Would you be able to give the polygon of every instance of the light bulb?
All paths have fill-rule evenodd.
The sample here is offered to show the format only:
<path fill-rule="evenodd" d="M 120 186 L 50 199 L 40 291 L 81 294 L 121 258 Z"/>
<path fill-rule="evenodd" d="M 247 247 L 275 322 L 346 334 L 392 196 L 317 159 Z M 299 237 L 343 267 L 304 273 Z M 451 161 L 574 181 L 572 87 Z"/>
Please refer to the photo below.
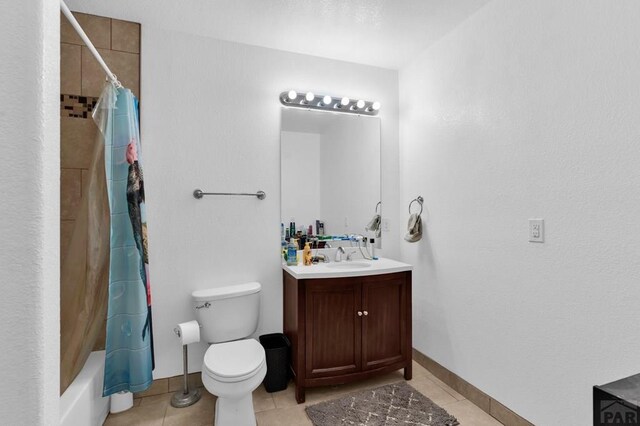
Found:
<path fill-rule="evenodd" d="M 345 106 L 349 104 L 350 103 L 350 99 L 347 97 L 343 97 L 341 100 L 340 104 L 343 106 Z"/>
<path fill-rule="evenodd" d="M 290 90 L 287 95 L 288 99 L 291 100 L 295 100 L 297 97 L 297 92 L 293 90 Z"/>
<path fill-rule="evenodd" d="M 307 92 L 305 96 L 305 99 L 309 102 L 311 102 L 315 97 L 315 95 L 311 92 Z"/>
<path fill-rule="evenodd" d="M 323 104 L 328 105 L 332 102 L 332 98 L 330 96 L 326 95 L 323 98 Z"/>
<path fill-rule="evenodd" d="M 372 103 L 371 109 L 376 111 L 379 110 L 381 105 L 380 102 L 376 101 Z"/>
<path fill-rule="evenodd" d="M 363 100 L 358 100 L 356 104 L 356 105 L 358 109 L 362 109 L 365 105 L 365 101 Z"/>

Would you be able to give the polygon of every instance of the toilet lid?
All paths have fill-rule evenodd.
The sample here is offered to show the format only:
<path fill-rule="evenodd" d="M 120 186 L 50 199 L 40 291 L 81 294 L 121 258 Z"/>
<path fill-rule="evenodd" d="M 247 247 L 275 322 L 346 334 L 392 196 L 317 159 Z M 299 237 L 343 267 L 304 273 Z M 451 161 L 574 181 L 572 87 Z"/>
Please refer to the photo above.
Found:
<path fill-rule="evenodd" d="M 254 374 L 265 363 L 265 353 L 263 348 L 255 339 L 247 339 L 245 340 L 235 341 L 211 345 L 205 355 L 203 364 L 205 369 L 210 375 L 223 381 L 238 381 Z"/>

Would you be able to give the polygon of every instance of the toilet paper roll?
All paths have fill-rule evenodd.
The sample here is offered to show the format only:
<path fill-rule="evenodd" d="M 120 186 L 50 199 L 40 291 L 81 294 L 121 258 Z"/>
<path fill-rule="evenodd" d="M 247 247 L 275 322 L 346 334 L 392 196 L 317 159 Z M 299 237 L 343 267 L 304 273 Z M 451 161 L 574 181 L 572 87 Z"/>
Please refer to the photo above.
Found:
<path fill-rule="evenodd" d="M 188 322 L 177 324 L 176 331 L 180 338 L 182 345 L 186 345 L 200 341 L 200 327 L 197 321 L 193 320 Z"/>

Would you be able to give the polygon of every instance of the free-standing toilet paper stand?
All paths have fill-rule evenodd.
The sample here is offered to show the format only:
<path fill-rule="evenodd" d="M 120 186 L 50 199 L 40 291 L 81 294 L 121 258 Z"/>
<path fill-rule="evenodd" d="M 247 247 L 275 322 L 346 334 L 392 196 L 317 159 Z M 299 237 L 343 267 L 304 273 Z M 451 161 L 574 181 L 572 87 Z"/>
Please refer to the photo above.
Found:
<path fill-rule="evenodd" d="M 198 389 L 189 390 L 188 381 L 188 353 L 187 346 L 186 343 L 183 347 L 183 366 L 184 370 L 183 377 L 183 390 L 179 390 L 175 392 L 171 399 L 171 406 L 178 408 L 182 408 L 190 406 L 200 400 L 201 396 L 200 390 Z M 181 336 L 180 329 L 176 327 L 174 331 L 180 338 Z"/>

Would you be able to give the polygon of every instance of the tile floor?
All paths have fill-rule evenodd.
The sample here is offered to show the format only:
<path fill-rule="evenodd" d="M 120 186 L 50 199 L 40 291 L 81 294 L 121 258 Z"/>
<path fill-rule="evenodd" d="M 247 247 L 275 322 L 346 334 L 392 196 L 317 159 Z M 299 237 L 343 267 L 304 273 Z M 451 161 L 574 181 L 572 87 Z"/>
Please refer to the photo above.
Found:
<path fill-rule="evenodd" d="M 294 388 L 292 384 L 284 391 L 268 394 L 261 385 L 253 394 L 253 400 L 258 425 L 265 426 L 311 425 L 304 410 L 305 406 L 332 399 L 344 394 L 403 380 L 402 370 L 372 379 L 345 385 L 312 389 L 307 390 L 305 404 L 297 405 L 294 395 Z M 203 397 L 196 405 L 181 409 L 176 409 L 170 405 L 171 393 L 146 397 L 134 400 L 134 407 L 126 412 L 108 416 L 104 426 L 162 426 L 182 425 L 187 426 L 205 426 L 213 424 L 215 404 L 215 398 L 202 388 Z M 409 384 L 457 418 L 461 425 L 486 426 L 502 425 L 502 424 L 486 413 L 430 373 L 414 361 L 413 378 Z"/>

